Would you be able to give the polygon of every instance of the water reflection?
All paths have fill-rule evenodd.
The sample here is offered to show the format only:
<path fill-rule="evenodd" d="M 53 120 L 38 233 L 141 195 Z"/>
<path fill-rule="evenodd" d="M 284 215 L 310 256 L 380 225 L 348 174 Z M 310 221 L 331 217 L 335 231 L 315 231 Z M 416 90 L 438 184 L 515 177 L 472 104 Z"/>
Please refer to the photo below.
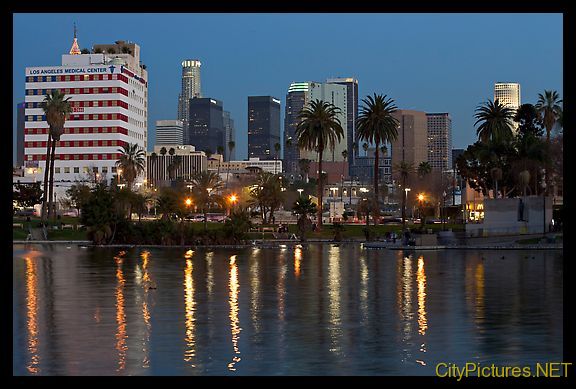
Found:
<path fill-rule="evenodd" d="M 145 326 L 145 331 L 143 339 L 142 338 L 143 355 L 142 368 L 148 368 L 150 360 L 149 351 L 149 347 L 151 331 L 151 316 L 148 304 L 148 297 L 150 286 L 152 282 L 149 272 L 149 263 L 150 251 L 144 251 L 140 254 L 142 261 L 142 266 L 143 274 L 142 276 L 144 296 L 142 303 L 142 316 Z"/>
<path fill-rule="evenodd" d="M 236 255 L 230 256 L 229 292 L 229 296 L 230 314 L 229 314 L 232 338 L 232 342 L 234 354 L 232 361 L 228 364 L 228 368 L 231 372 L 236 370 L 235 366 L 241 359 L 238 345 L 239 337 L 241 330 L 239 323 L 239 314 L 238 297 L 239 291 L 238 268 L 236 261 Z"/>
<path fill-rule="evenodd" d="M 127 335 L 126 328 L 126 322 L 125 303 L 124 292 L 125 280 L 122 268 L 122 263 L 123 261 L 122 256 L 126 254 L 123 250 L 114 258 L 116 263 L 116 277 L 117 283 L 115 297 L 116 295 L 116 320 L 117 324 L 116 341 L 116 349 L 118 353 L 118 364 L 117 371 L 119 372 L 125 369 L 126 365 L 126 355 L 128 348 L 126 342 Z"/>
<path fill-rule="evenodd" d="M 302 257 L 302 251 L 301 247 L 295 247 L 294 256 L 294 274 L 296 278 L 299 278 L 301 272 L 300 268 L 300 264 Z"/>
<path fill-rule="evenodd" d="M 360 311 L 362 316 L 365 321 L 368 315 L 368 292 L 369 274 L 365 256 L 366 255 L 362 254 L 359 259 L 360 265 Z"/>
<path fill-rule="evenodd" d="M 195 356 L 195 307 L 194 294 L 193 271 L 193 265 L 192 256 L 194 252 L 192 250 L 188 250 L 185 255 L 186 261 L 186 267 L 184 271 L 185 311 L 185 327 L 186 329 L 185 334 L 186 349 L 184 355 L 184 361 L 189 362 L 192 367 L 196 366 L 191 362 Z"/>
<path fill-rule="evenodd" d="M 329 310 L 330 333 L 331 343 L 330 351 L 339 354 L 342 352 L 341 347 L 341 316 L 340 293 L 341 286 L 340 265 L 340 246 L 331 246 L 329 250 L 328 275 Z"/>
<path fill-rule="evenodd" d="M 36 374 L 40 372 L 39 363 L 40 365 L 40 358 L 38 352 L 38 280 L 35 261 L 29 257 L 25 257 L 26 267 L 26 291 L 27 323 L 28 345 L 28 351 L 30 359 L 27 365 L 27 370 L 32 374 Z"/>
<path fill-rule="evenodd" d="M 250 280 L 251 294 L 250 305 L 251 319 L 254 330 L 256 334 L 260 334 L 260 322 L 258 317 L 260 309 L 260 273 L 259 269 L 260 265 L 260 248 L 256 248 L 252 250 L 250 258 L 250 267 L 249 271 L 250 275 Z"/>
<path fill-rule="evenodd" d="M 420 335 L 424 336 L 428 327 L 426 315 L 426 276 L 424 266 L 424 257 L 420 256 L 418 259 L 417 281 L 418 313 L 418 325 L 419 329 L 418 331 Z M 424 341 L 420 346 L 420 352 L 426 353 L 426 344 Z M 415 361 L 425 366 L 426 364 L 424 360 L 417 360 Z"/>

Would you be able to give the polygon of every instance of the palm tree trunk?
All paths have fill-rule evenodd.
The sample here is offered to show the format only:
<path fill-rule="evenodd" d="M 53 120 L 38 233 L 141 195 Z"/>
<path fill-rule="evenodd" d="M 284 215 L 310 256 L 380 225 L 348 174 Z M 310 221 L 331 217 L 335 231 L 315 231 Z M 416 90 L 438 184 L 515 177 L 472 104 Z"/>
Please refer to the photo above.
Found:
<path fill-rule="evenodd" d="M 320 231 L 322 226 L 323 201 L 323 191 L 322 168 L 322 158 L 323 150 L 319 148 L 318 156 L 319 154 L 318 169 L 318 185 L 317 192 L 318 196 L 317 225 L 317 231 Z"/>
<path fill-rule="evenodd" d="M 379 207 L 379 195 L 378 191 L 379 173 L 379 141 L 376 142 L 375 156 L 374 179 L 374 190 L 375 206 Z M 379 224 L 378 215 L 377 217 L 378 212 L 378 208 L 377 208 L 373 210 L 374 213 L 375 225 Z"/>
<path fill-rule="evenodd" d="M 51 159 L 50 168 L 49 189 L 49 193 L 48 216 L 48 220 L 52 214 L 53 210 L 55 215 L 55 209 L 54 211 L 53 208 L 53 188 L 54 184 L 53 179 L 54 174 L 55 156 L 55 152 L 56 140 L 52 140 L 51 151 Z"/>
<path fill-rule="evenodd" d="M 405 192 L 406 184 L 406 179 L 407 178 L 403 177 L 402 192 L 402 229 L 404 232 L 406 224 L 405 218 L 406 220 L 406 190 Z"/>
<path fill-rule="evenodd" d="M 48 193 L 48 186 L 49 174 L 51 155 L 51 136 L 49 133 L 47 144 L 46 159 L 44 177 L 43 189 L 44 189 L 43 195 L 42 212 L 41 219 L 43 223 L 47 218 Z"/>

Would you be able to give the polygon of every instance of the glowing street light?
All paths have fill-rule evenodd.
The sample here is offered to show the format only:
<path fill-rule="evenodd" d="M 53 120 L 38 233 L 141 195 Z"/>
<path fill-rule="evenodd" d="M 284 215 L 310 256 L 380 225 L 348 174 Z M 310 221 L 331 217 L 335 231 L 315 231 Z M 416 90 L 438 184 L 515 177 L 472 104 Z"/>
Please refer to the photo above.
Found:
<path fill-rule="evenodd" d="M 297 189 L 297 190 L 299 194 L 299 196 L 302 196 L 302 191 L 303 193 L 304 189 L 301 188 Z"/>
<path fill-rule="evenodd" d="M 232 205 L 238 201 L 238 199 L 236 195 L 235 194 L 231 194 L 229 197 L 229 200 Z"/>
<path fill-rule="evenodd" d="M 190 198 L 186 198 L 185 203 L 187 207 L 190 207 L 192 203 L 192 200 Z"/>

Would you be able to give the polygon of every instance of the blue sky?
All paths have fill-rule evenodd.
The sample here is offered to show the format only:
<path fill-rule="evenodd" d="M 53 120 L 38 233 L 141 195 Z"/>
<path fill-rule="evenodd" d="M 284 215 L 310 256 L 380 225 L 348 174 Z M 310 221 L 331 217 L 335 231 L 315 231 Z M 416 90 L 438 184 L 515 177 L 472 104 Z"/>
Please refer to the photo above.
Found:
<path fill-rule="evenodd" d="M 77 23 L 80 48 L 91 48 L 93 44 L 111 43 L 117 40 L 128 40 L 141 45 L 141 61 L 146 64 L 149 74 L 149 144 L 153 145 L 155 120 L 176 119 L 182 59 L 199 59 L 202 63 L 202 91 L 204 96 L 220 99 L 235 121 L 238 158 L 245 158 L 247 154 L 247 95 L 273 95 L 282 101 L 282 123 L 286 92 L 291 81 L 323 81 L 330 77 L 357 77 L 361 97 L 377 92 L 393 98 L 399 108 L 451 113 L 453 121 L 453 148 L 464 148 L 475 141 L 474 110 L 482 102 L 493 98 L 493 84 L 500 81 L 521 83 L 522 103 L 536 103 L 537 95 L 547 89 L 557 90 L 563 97 L 563 22 L 561 14 L 228 14 L 70 14 L 14 14 L 13 91 L 14 133 L 16 129 L 16 104 L 24 100 L 24 72 L 26 66 L 56 66 L 61 64 L 61 55 L 69 51 L 73 36 L 73 22 Z"/>

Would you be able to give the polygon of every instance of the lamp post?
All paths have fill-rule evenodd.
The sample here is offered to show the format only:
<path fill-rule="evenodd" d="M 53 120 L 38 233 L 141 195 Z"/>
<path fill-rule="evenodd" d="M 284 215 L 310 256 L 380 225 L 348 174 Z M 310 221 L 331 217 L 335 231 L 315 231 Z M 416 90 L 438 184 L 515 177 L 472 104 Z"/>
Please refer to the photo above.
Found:
<path fill-rule="evenodd" d="M 442 204 L 442 219 L 441 217 L 442 224 L 442 229 L 443 231 L 447 228 L 445 228 L 446 221 L 446 217 L 445 212 L 446 214 L 445 205 L 446 191 L 443 191 Z"/>
<path fill-rule="evenodd" d="M 546 183 L 545 176 L 546 170 L 542 168 L 541 173 L 541 185 L 542 189 L 543 207 L 543 236 L 547 235 L 546 234 L 546 206 L 545 202 L 546 196 Z"/>
<path fill-rule="evenodd" d="M 299 194 L 299 197 L 303 196 L 302 195 L 302 191 L 303 193 L 304 189 L 300 188 L 298 189 L 297 190 Z"/>
<path fill-rule="evenodd" d="M 405 198 L 403 210 L 405 212 L 403 212 L 404 214 L 402 219 L 403 225 L 403 229 L 405 229 L 406 217 L 406 209 L 408 192 L 412 189 L 410 188 L 404 188 L 405 194 Z"/>
<path fill-rule="evenodd" d="M 230 205 L 230 206 L 228 214 L 230 215 L 231 213 L 231 211 L 235 204 L 238 200 L 237 196 L 235 194 L 231 194 L 228 198 Z"/>

